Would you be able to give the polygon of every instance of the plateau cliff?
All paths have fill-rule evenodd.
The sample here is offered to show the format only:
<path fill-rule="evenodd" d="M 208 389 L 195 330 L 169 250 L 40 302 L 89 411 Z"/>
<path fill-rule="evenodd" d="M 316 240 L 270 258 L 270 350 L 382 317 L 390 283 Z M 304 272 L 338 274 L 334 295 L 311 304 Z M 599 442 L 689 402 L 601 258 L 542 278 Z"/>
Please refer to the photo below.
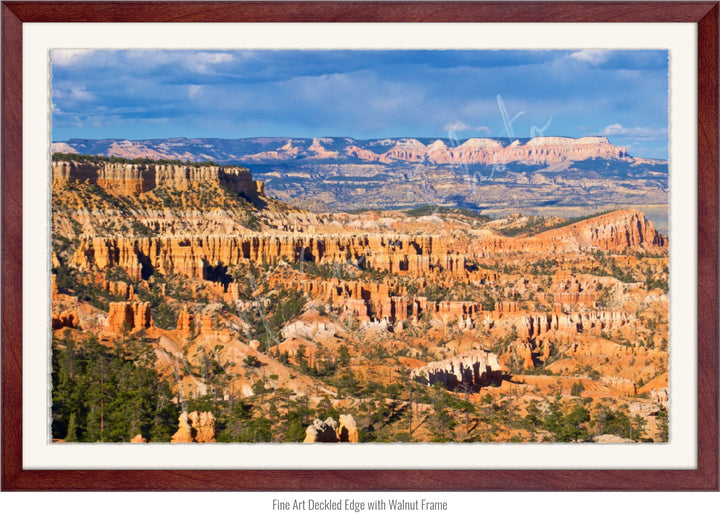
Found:
<path fill-rule="evenodd" d="M 268 194 L 280 201 L 315 212 L 395 207 L 408 208 L 431 204 L 489 210 L 504 215 L 519 212 L 566 216 L 587 212 L 583 207 L 592 206 L 596 209 L 666 205 L 668 201 L 668 161 L 633 157 L 622 147 L 614 145 L 604 137 L 573 138 L 544 136 L 511 140 L 500 138 L 473 138 L 463 141 L 445 138 L 394 138 L 367 140 L 347 138 L 252 138 L 228 140 L 212 139 L 163 139 L 145 141 L 75 140 L 53 144 L 53 149 L 65 152 L 100 154 L 116 157 L 174 160 L 213 160 L 219 163 L 234 163 L 251 166 L 255 180 L 265 182 Z M 165 179 L 127 172 L 112 172 L 102 184 L 128 192 L 137 192 L 161 181 L 182 185 L 185 180 L 172 173 Z M 247 191 L 254 192 L 251 185 L 236 187 Z M 94 174 L 77 172 L 80 179 Z M 663 220 L 654 219 L 664 229 Z"/>
<path fill-rule="evenodd" d="M 392 148 L 383 153 L 377 153 L 355 146 L 350 146 L 345 150 L 349 156 L 360 158 L 366 161 L 388 163 L 399 161 L 406 162 L 428 162 L 434 164 L 478 164 L 489 165 L 513 162 L 524 162 L 549 165 L 567 161 L 578 161 L 592 158 L 621 159 L 628 157 L 626 148 L 614 146 L 604 137 L 586 137 L 578 139 L 558 137 L 536 137 L 524 143 L 516 139 L 507 146 L 502 140 L 487 138 L 472 138 L 454 147 L 449 146 L 442 140 L 438 139 L 427 146 L 416 139 L 399 139 Z"/>
<path fill-rule="evenodd" d="M 217 139 L 164 139 L 136 141 L 105 140 L 99 141 L 75 139 L 53 144 L 53 151 L 96 154 L 129 158 L 148 157 L 153 159 L 196 160 L 236 161 L 249 164 L 274 164 L 298 161 L 307 163 L 332 161 L 339 162 L 411 163 L 424 162 L 435 164 L 502 164 L 512 162 L 526 162 L 546 165 L 597 158 L 630 160 L 626 148 L 613 145 L 604 137 L 587 137 L 577 138 L 542 136 L 528 139 L 472 138 L 460 142 L 453 139 L 397 138 L 362 140 L 347 138 L 252 138 L 223 140 Z"/>
<path fill-rule="evenodd" d="M 53 161 L 52 166 L 52 182 L 59 184 L 74 182 L 97 184 L 108 192 L 123 195 L 135 195 L 152 190 L 157 187 L 164 187 L 183 191 L 190 186 L 203 183 L 219 185 L 233 192 L 251 197 L 265 195 L 263 182 L 255 181 L 248 169 L 240 167 L 178 165 L 172 164 L 142 164 L 76 161 Z"/>

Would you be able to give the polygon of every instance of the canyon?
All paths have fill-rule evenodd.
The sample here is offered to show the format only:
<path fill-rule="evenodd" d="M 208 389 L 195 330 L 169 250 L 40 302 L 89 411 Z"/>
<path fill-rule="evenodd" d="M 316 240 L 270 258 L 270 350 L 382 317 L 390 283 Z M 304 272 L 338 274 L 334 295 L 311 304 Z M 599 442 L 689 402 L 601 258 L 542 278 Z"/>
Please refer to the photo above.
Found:
<path fill-rule="evenodd" d="M 116 440 L 183 442 L 261 442 L 568 441 L 558 424 L 582 407 L 589 417 L 577 425 L 572 440 L 606 440 L 614 433 L 621 439 L 667 441 L 669 317 L 669 240 L 640 209 L 628 207 L 571 219 L 520 214 L 488 215 L 444 204 L 356 211 L 308 211 L 278 199 L 245 167 L 199 164 L 138 163 L 65 157 L 53 163 L 52 347 L 62 375 L 74 351 L 96 351 L 96 343 L 127 361 L 148 365 L 167 394 L 155 404 L 154 426 L 136 426 Z M 457 145 L 401 141 L 366 146 L 366 161 L 491 160 L 492 149 L 550 166 L 585 156 L 635 163 L 625 150 L 595 138 L 568 141 L 550 137 L 508 145 L 489 139 Z M 72 437 L 71 412 L 57 403 L 54 438 Z M 307 141 L 308 152 L 334 161 L 342 151 L 334 142 Z M 253 153 L 296 154 L 294 144 L 275 139 Z M 81 415 L 81 430 L 90 429 L 96 412 Z"/>
<path fill-rule="evenodd" d="M 576 138 L 542 136 L 533 138 L 472 138 L 461 141 L 449 138 L 396 138 L 361 140 L 349 138 L 325 138 L 163 139 L 137 141 L 117 140 L 74 140 L 52 143 L 53 152 L 101 155 L 131 159 L 145 158 L 186 161 L 214 161 L 220 164 L 237 164 L 252 168 L 254 179 L 263 182 L 268 195 L 292 206 L 316 212 L 340 212 L 361 210 L 408 209 L 422 205 L 461 207 L 482 212 L 493 217 L 503 217 L 520 212 L 527 215 L 573 217 L 596 212 L 625 208 L 642 209 L 662 232 L 667 232 L 668 178 L 668 160 L 633 157 L 626 148 L 614 145 L 605 137 Z"/>

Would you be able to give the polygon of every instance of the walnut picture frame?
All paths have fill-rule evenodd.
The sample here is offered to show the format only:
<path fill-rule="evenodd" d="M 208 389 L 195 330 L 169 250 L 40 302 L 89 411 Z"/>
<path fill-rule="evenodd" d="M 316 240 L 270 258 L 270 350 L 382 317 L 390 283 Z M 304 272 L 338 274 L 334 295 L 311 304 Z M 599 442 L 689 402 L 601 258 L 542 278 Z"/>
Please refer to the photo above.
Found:
<path fill-rule="evenodd" d="M 2 2 L 2 310 L 2 490 L 11 491 L 103 490 L 108 491 L 216 491 L 311 491 L 576 491 L 599 490 L 668 491 L 718 491 L 718 179 L 718 2 L 251 2 Z M 24 195 L 23 170 L 28 144 L 23 135 L 24 89 L 30 79 L 24 76 L 24 24 L 157 23 L 221 23 L 312 23 L 335 24 L 391 23 L 408 24 L 467 23 L 660 24 L 691 24 L 697 29 L 697 265 L 689 265 L 697 274 L 697 371 L 697 410 L 696 468 L 692 469 L 593 469 L 581 468 L 541 469 L 530 466 L 526 469 L 456 469 L 446 466 L 418 469 L 309 469 L 290 466 L 286 469 L 143 468 L 139 469 L 28 468 L 24 465 L 23 404 L 28 390 L 38 390 L 24 384 L 23 370 L 30 360 L 23 355 L 23 322 L 33 316 L 23 310 L 24 240 Z"/>

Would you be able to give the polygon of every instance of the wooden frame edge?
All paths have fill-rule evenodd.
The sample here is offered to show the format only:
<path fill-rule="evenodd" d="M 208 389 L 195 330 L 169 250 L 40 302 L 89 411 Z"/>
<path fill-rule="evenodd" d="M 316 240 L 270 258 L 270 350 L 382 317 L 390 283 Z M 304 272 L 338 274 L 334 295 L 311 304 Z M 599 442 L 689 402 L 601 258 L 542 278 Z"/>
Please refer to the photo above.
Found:
<path fill-rule="evenodd" d="M 2 133 L 1 181 L 2 191 L 1 251 L 2 263 L 0 285 L 2 304 L 1 331 L 2 335 L 1 380 L 0 388 L 2 396 L 1 402 L 2 442 L 0 451 L 2 455 L 2 468 L 0 473 L 3 490 L 13 488 L 22 474 L 22 423 L 15 420 L 13 416 L 22 416 L 22 387 L 17 381 L 22 379 L 22 226 L 14 224 L 22 219 L 22 81 L 22 21 L 9 10 L 6 5 L 2 5 Z M 16 300 L 19 296 L 18 304 L 7 304 L 9 298 Z"/>
<path fill-rule="evenodd" d="M 611 7 L 620 9 L 604 21 L 638 21 L 648 7 L 661 14 L 655 21 L 694 21 L 698 23 L 698 319 L 704 326 L 698 329 L 698 470 L 184 470 L 22 470 L 22 423 L 15 418 L 22 415 L 22 224 L 22 158 L 22 23 L 30 21 L 128 21 L 206 22 L 218 19 L 218 9 L 229 4 L 221 2 L 192 3 L 162 2 L 2 2 L 2 275 L 0 279 L 2 298 L 2 447 L 2 490 L 246 490 L 321 491 L 394 490 L 454 491 L 633 490 L 718 491 L 718 318 L 718 2 L 656 2 L 650 3 L 602 2 L 573 2 L 583 10 L 568 13 L 566 2 L 549 2 L 541 18 L 531 11 L 534 2 L 447 3 L 361 2 L 344 3 L 339 11 L 337 2 L 285 2 L 281 11 L 273 2 L 248 2 L 240 15 L 222 18 L 228 21 L 454 21 L 462 15 L 463 21 L 586 21 Z"/>
<path fill-rule="evenodd" d="M 719 7 L 717 3 L 698 23 L 698 246 L 698 322 L 704 322 L 704 327 L 698 326 L 698 447 L 699 451 L 698 472 L 707 476 L 707 488 L 718 491 L 718 342 L 718 144 L 719 140 L 718 127 L 718 20 Z"/>
<path fill-rule="evenodd" d="M 27 20 L 30 16 L 34 22 L 218 22 L 348 22 L 488 22 L 512 21 L 517 22 L 580 22 L 599 17 L 608 22 L 639 22 L 647 20 L 648 9 L 653 11 L 654 22 L 699 21 L 711 8 L 714 2 L 676 2 L 580 1 L 576 2 L 556 1 L 535 2 L 531 1 L 506 2 L 500 1 L 409 1 L 304 1 L 291 0 L 282 2 L 262 1 L 234 2 L 213 1 L 201 2 L 145 2 L 141 1 L 113 2 L 74 1 L 46 2 L 9 1 L 5 2 L 20 19 Z M 242 4 L 242 9 L 227 9 L 231 3 Z M 538 11 L 537 5 L 542 3 L 542 10 Z"/>

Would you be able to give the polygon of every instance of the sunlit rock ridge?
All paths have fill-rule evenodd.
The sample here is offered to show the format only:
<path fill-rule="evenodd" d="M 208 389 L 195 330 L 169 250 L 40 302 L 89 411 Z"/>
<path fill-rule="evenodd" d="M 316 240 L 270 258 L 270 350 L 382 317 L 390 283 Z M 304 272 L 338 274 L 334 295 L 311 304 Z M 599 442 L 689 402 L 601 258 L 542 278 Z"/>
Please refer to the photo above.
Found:
<path fill-rule="evenodd" d="M 52 180 L 54 184 L 63 184 L 73 182 L 96 184 L 111 193 L 129 195 L 147 192 L 157 187 L 165 187 L 182 190 L 194 185 L 205 184 L 220 185 L 232 191 L 249 196 L 264 195 L 264 183 L 254 180 L 249 170 L 241 167 L 198 166 L 167 164 L 134 164 L 101 162 L 95 163 L 80 161 L 52 161 Z"/>
<path fill-rule="evenodd" d="M 118 139 L 98 140 L 73 139 L 53 144 L 53 152 L 97 154 L 127 158 L 142 158 L 197 161 L 212 160 L 224 163 L 267 164 L 297 162 L 306 163 L 310 162 L 381 163 L 479 164 L 488 165 L 500 163 L 523 162 L 546 165 L 597 158 L 606 159 L 633 160 L 626 147 L 613 145 L 606 137 L 586 137 L 576 138 L 543 136 L 529 139 L 471 138 L 461 142 L 453 139 L 415 138 L 395 138 L 364 140 L 337 137 L 331 138 L 289 138 L 195 139 L 184 138 L 141 140 L 134 141 Z"/>

